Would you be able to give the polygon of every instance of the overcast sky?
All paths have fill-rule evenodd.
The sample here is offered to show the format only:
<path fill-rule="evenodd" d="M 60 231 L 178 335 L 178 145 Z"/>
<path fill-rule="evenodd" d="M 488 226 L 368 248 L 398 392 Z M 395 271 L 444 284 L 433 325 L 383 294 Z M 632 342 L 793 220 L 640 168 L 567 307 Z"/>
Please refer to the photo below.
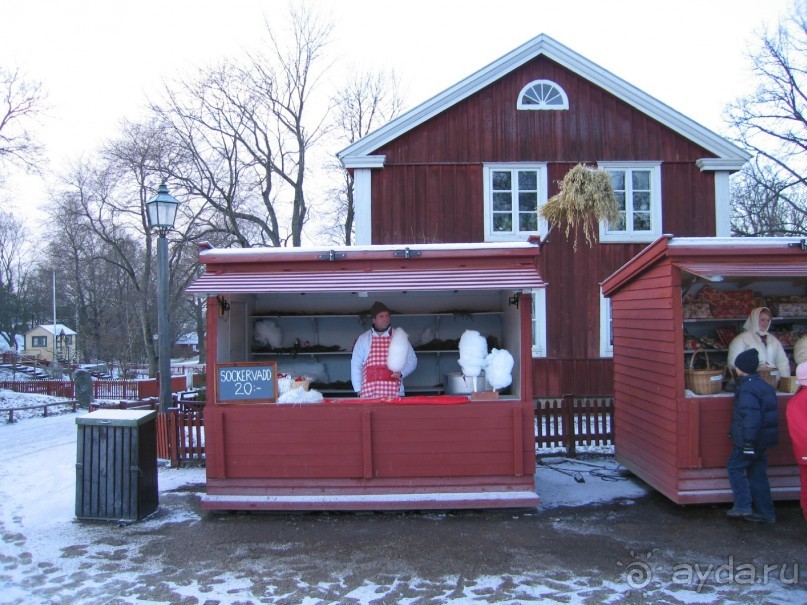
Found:
<path fill-rule="evenodd" d="M 792 5 L 792 0 L 678 0 L 669 3 L 652 0 L 597 1 L 593 0 L 412 0 L 394 2 L 381 0 L 321 0 L 315 5 L 336 22 L 330 56 L 337 66 L 390 67 L 398 72 L 409 107 L 423 102 L 542 32 L 714 131 L 725 134 L 720 116 L 726 104 L 750 90 L 747 54 L 762 26 L 774 24 Z M 28 0 L 4 3 L 0 25 L 0 63 L 6 68 L 20 68 L 28 78 L 41 81 L 49 96 L 50 109 L 40 129 L 54 169 L 59 170 L 67 160 L 93 151 L 102 141 L 115 135 L 120 119 L 137 120 L 147 97 L 156 97 L 164 82 L 193 74 L 196 68 L 255 47 L 265 34 L 265 21 L 282 22 L 287 0 L 116 0 Z M 46 195 L 28 179 L 15 179 L 10 182 L 12 202 L 19 210 L 42 206 Z"/>

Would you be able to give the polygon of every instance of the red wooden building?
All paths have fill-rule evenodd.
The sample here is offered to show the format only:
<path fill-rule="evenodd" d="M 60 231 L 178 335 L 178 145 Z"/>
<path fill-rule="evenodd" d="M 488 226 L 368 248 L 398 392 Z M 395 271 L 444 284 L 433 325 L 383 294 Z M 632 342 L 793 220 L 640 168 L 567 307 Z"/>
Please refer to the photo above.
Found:
<path fill-rule="evenodd" d="M 700 395 L 686 388 L 685 374 L 694 351 L 689 348 L 695 337 L 707 347 L 713 363 L 725 362 L 726 346 L 708 339 L 716 330 L 741 327 L 746 316 L 725 317 L 706 312 L 695 317 L 684 315 L 682 300 L 707 288 L 721 293 L 749 292 L 752 306 L 769 306 L 775 314 L 772 330 L 788 345 L 788 333 L 802 334 L 807 326 L 807 317 L 786 312 L 787 307 L 777 302 L 807 295 L 803 277 L 807 276 L 807 252 L 803 241 L 787 238 L 675 238 L 665 235 L 604 281 L 603 290 L 612 302 L 615 355 L 615 445 L 618 460 L 645 481 L 678 504 L 732 501 L 725 468 L 732 447 L 728 436 L 733 396 L 719 385 L 717 393 Z M 769 451 L 770 477 L 773 495 L 778 499 L 799 499 L 799 473 L 794 460 L 784 412 L 790 393 L 780 393 L 780 444 Z"/>
<path fill-rule="evenodd" d="M 340 152 L 339 157 L 354 174 L 358 244 L 405 244 L 429 242 L 471 242 L 516 241 L 546 234 L 547 226 L 535 218 L 538 207 L 558 191 L 558 183 L 573 165 L 583 162 L 609 170 L 623 204 L 623 223 L 601 231 L 600 243 L 590 248 L 580 239 L 577 250 L 555 229 L 538 260 L 540 274 L 549 287 L 536 293 L 533 308 L 532 384 L 535 395 L 606 395 L 612 393 L 613 350 L 608 329 L 608 301 L 601 296 L 600 283 L 664 232 L 682 236 L 730 236 L 728 175 L 746 163 L 749 154 L 547 36 L 540 35 Z"/>
<path fill-rule="evenodd" d="M 214 395 L 206 413 L 208 492 L 203 504 L 209 508 L 417 508 L 467 506 L 533 506 L 537 501 L 532 482 L 535 468 L 532 411 L 538 396 L 607 395 L 614 391 L 609 301 L 601 295 L 600 283 L 664 232 L 695 237 L 729 234 L 729 175 L 749 159 L 745 152 L 543 34 L 343 150 L 338 157 L 353 174 L 357 247 L 311 250 L 204 251 L 200 257 L 207 270 L 190 290 L 208 294 L 208 365 L 260 363 L 271 358 L 281 370 L 309 375 L 331 401 L 321 405 L 292 407 L 256 402 L 228 402 L 219 395 L 213 370 L 208 375 L 208 391 Z M 497 401 L 446 405 L 362 404 L 339 399 L 353 391 L 349 387 L 349 350 L 373 299 L 384 301 L 420 347 L 418 371 L 407 379 L 407 396 L 441 396 L 448 373 L 458 370 L 456 350 L 435 349 L 431 342 L 458 339 L 465 329 L 477 329 L 515 356 L 513 387 Z M 591 248 L 579 241 L 577 252 L 557 229 L 541 247 L 531 243 L 548 233 L 538 214 L 568 170 L 582 161 L 610 172 L 623 212 L 619 224 L 601 226 L 600 242 Z M 260 335 L 280 340 L 262 353 Z"/>

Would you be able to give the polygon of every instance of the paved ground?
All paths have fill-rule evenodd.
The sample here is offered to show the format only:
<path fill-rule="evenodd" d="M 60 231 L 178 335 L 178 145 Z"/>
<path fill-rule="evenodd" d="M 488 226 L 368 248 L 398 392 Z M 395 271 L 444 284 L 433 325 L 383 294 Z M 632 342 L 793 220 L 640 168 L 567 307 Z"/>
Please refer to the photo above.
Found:
<path fill-rule="evenodd" d="M 517 511 L 336 514 L 218 514 L 203 512 L 199 506 L 203 472 L 190 468 L 179 482 L 170 470 L 160 470 L 162 484 L 177 484 L 162 494 L 159 512 L 138 523 L 78 522 L 72 518 L 70 486 L 74 446 L 64 429 L 28 448 L 10 447 L 6 438 L 34 440 L 33 434 L 50 434 L 30 428 L 23 431 L 0 426 L 0 604 L 66 603 L 278 604 L 365 603 L 393 604 L 544 603 L 807 603 L 807 525 L 796 502 L 778 503 L 778 523 L 762 526 L 724 518 L 725 506 L 678 507 L 632 478 L 623 484 L 642 496 L 601 500 L 602 480 L 588 475 L 584 485 L 550 469 L 538 467 L 538 489 L 562 479 L 578 501 L 587 492 L 595 503 Z M 47 454 L 61 474 L 47 480 L 67 486 L 56 493 L 40 486 L 42 477 L 28 483 L 24 477 L 38 472 L 17 472 L 9 465 L 31 467 Z M 37 510 L 36 501 L 59 499 L 61 511 Z"/>

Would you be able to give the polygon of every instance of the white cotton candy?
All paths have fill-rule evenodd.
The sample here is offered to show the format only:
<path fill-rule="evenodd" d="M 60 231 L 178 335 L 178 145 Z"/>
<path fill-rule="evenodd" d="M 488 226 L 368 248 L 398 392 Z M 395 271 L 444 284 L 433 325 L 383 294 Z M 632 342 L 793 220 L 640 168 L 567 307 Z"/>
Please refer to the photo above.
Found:
<path fill-rule="evenodd" d="M 473 377 L 477 377 L 485 367 L 487 355 L 487 341 L 478 331 L 472 330 L 466 330 L 462 335 L 459 342 L 459 351 L 460 355 L 459 362 L 464 376 Z"/>
<path fill-rule="evenodd" d="M 292 388 L 277 398 L 277 403 L 284 404 L 292 404 L 315 403 L 321 402 L 323 398 L 322 394 L 316 390 L 307 390 L 300 388 Z"/>
<path fill-rule="evenodd" d="M 277 381 L 279 394 L 282 395 L 291 390 L 294 379 L 291 375 L 286 375 L 282 376 L 278 376 Z"/>
<path fill-rule="evenodd" d="M 273 348 L 280 348 L 282 344 L 282 331 L 273 320 L 260 320 L 255 322 L 254 327 L 254 338 L 255 342 L 261 345 L 267 345 Z"/>
<path fill-rule="evenodd" d="M 512 371 L 514 364 L 514 360 L 511 354 L 506 350 L 502 350 L 494 348 L 487 357 L 486 369 L 485 371 L 487 380 L 494 390 L 499 390 L 509 386 L 512 382 Z"/>
<path fill-rule="evenodd" d="M 402 329 L 397 327 L 393 329 L 388 352 L 387 366 L 391 372 L 401 372 L 405 366 L 408 354 L 409 346 L 409 338 L 407 333 Z"/>

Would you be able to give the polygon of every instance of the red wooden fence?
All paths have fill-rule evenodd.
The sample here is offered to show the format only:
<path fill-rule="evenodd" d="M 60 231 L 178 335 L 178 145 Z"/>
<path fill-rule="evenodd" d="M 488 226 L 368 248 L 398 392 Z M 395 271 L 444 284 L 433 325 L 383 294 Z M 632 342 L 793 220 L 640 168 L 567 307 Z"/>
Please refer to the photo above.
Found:
<path fill-rule="evenodd" d="M 540 447 L 564 447 L 568 455 L 573 456 L 578 445 L 612 445 L 614 437 L 614 424 L 613 397 L 607 396 L 579 397 L 571 395 L 566 395 L 562 397 L 539 399 L 535 409 L 536 426 L 535 437 L 536 445 Z"/>
<path fill-rule="evenodd" d="M 159 396 L 159 383 L 158 379 L 138 380 L 94 380 L 92 381 L 93 389 L 93 398 L 98 399 L 118 399 L 143 400 Z M 0 388 L 20 393 L 39 394 L 63 397 L 71 399 L 75 397 L 74 390 L 74 382 L 68 381 L 30 380 L 32 381 L 0 381 Z M 180 392 L 186 390 L 186 377 L 182 376 L 172 376 L 171 385 L 172 392 Z"/>
<path fill-rule="evenodd" d="M 49 396 L 64 397 L 70 399 L 74 398 L 73 387 L 72 381 L 40 381 L 0 381 L 0 389 L 10 390 L 19 393 L 51 395 Z"/>
<path fill-rule="evenodd" d="M 158 412 L 156 420 L 157 442 L 157 458 L 170 460 L 171 467 L 177 467 L 184 462 L 202 462 L 205 457 L 204 432 L 204 402 L 189 402 L 175 397 L 177 406 L 169 408 L 165 414 Z M 100 409 L 148 409 L 157 410 L 159 406 L 158 400 L 154 397 L 146 400 L 138 401 L 120 402 L 113 404 L 103 404 L 93 403 L 90 407 L 90 412 Z"/>
<path fill-rule="evenodd" d="M 180 403 L 179 407 L 171 409 L 168 415 L 167 435 L 168 456 L 172 467 L 177 467 L 182 462 L 202 462 L 205 456 L 204 425 L 204 402 L 198 403 Z"/>

